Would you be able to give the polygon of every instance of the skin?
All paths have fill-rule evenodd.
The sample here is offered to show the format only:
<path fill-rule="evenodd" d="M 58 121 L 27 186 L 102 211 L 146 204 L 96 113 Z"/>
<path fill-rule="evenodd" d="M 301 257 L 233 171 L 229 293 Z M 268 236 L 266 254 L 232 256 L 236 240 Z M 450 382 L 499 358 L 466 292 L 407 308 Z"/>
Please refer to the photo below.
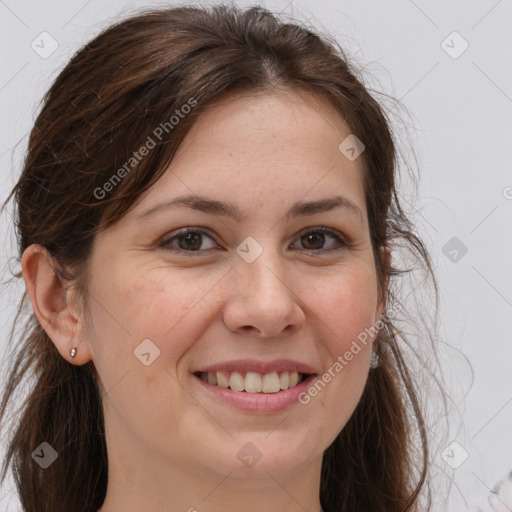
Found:
<path fill-rule="evenodd" d="M 307 405 L 295 404 L 284 411 L 264 414 L 246 413 L 212 398 L 195 382 L 191 369 L 236 358 L 275 359 L 285 357 L 308 363 L 323 373 L 346 351 L 361 332 L 374 324 L 385 307 L 379 296 L 364 197 L 362 159 L 348 160 L 337 148 L 351 130 L 327 103 L 304 92 L 289 91 L 232 96 L 210 107 L 197 121 L 163 176 L 120 221 L 96 237 L 90 264 L 88 292 L 92 324 L 86 323 L 73 290 L 63 288 L 54 277 L 49 256 L 41 246 L 32 245 L 23 253 L 22 269 L 35 314 L 61 354 L 71 364 L 80 365 L 92 360 L 99 375 L 104 407 L 110 475 L 107 496 L 100 512 L 141 512 L 320 511 L 319 492 L 322 454 L 349 420 L 361 396 L 369 371 L 372 339 Z M 163 200 L 193 193 L 236 203 L 246 218 L 240 221 L 183 207 L 165 210 L 139 221 L 137 214 Z M 325 198 L 340 194 L 360 207 L 362 219 L 345 207 L 288 220 L 283 216 L 295 201 Z M 186 227 L 207 229 L 210 235 L 195 242 L 181 240 L 181 247 L 199 246 L 202 251 L 179 250 L 180 239 L 173 238 L 172 247 L 157 247 L 160 240 Z M 264 249 L 256 260 L 249 264 L 234 250 L 249 235 Z M 133 355 L 137 346 L 149 337 L 161 353 L 148 367 Z M 262 458 L 250 468 L 242 464 L 236 454 L 248 442 L 257 447 Z M 350 245 L 344 246 L 329 234 L 309 242 L 302 231 L 322 226 L 333 229 Z M 74 359 L 68 355 L 73 346 L 79 347 Z M 340 251 L 320 252 L 331 247 L 341 247 Z"/>

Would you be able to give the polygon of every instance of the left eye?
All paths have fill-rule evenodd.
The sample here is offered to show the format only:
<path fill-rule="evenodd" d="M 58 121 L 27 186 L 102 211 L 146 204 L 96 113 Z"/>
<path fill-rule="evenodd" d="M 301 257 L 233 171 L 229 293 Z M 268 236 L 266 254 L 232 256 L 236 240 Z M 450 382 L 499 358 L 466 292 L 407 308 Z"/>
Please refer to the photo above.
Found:
<path fill-rule="evenodd" d="M 191 252 L 197 251 L 201 245 L 201 239 L 205 236 L 213 240 L 211 236 L 206 233 L 205 231 L 188 229 L 183 231 L 180 233 L 163 241 L 161 245 L 166 248 L 170 246 L 175 246 L 174 241 L 178 241 L 178 250 L 181 250 Z"/>
<path fill-rule="evenodd" d="M 298 240 L 305 244 L 304 249 L 308 249 L 311 251 L 317 251 L 326 252 L 334 250 L 341 250 L 349 245 L 334 231 L 326 228 L 318 227 L 304 232 L 300 235 Z M 212 242 L 214 240 L 208 233 L 202 230 L 189 228 L 176 235 L 163 240 L 159 245 L 165 248 L 172 248 L 172 250 L 191 252 L 198 252 L 201 248 L 203 237 L 209 238 Z M 331 247 L 327 249 L 321 247 L 325 244 L 326 237 L 334 240 L 338 246 Z M 212 247 L 206 248 L 202 247 L 203 250 L 215 248 L 215 241 Z"/>

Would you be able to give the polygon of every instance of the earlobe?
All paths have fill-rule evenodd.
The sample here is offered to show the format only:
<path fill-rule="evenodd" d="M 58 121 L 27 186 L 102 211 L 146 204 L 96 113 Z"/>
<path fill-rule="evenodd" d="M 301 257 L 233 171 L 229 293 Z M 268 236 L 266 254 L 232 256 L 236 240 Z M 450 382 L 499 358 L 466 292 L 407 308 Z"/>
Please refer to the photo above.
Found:
<path fill-rule="evenodd" d="M 87 344 L 82 344 L 78 351 L 81 340 L 83 326 L 77 317 L 77 313 L 70 307 L 73 301 L 69 300 L 68 291 L 55 272 L 55 265 L 52 257 L 44 247 L 38 244 L 31 244 L 23 253 L 21 263 L 24 278 L 28 294 L 35 314 L 39 322 L 52 341 L 63 358 L 75 364 L 83 364 L 90 360 L 90 354 Z M 72 347 L 75 347 L 75 355 L 71 356 Z"/>

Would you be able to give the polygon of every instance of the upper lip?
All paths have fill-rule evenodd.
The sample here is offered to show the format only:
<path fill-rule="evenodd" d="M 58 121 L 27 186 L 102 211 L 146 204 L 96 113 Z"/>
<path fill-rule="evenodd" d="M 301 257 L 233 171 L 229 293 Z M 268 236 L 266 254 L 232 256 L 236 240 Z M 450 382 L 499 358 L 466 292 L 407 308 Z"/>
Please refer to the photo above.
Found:
<path fill-rule="evenodd" d="M 309 374 L 317 374 L 316 370 L 309 365 L 298 361 L 283 358 L 271 361 L 267 361 L 252 359 L 243 359 L 227 361 L 200 367 L 192 371 L 192 373 L 201 372 L 210 372 L 223 371 L 227 372 L 242 371 L 251 371 L 263 374 L 288 371 Z"/>

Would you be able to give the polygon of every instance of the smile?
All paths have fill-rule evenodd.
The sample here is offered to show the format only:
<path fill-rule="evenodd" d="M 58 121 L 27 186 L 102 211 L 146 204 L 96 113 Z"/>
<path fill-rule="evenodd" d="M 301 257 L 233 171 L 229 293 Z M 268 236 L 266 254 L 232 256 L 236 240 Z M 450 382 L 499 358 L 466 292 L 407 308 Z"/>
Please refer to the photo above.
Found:
<path fill-rule="evenodd" d="M 252 393 L 277 393 L 283 390 L 294 388 L 309 376 L 309 375 L 293 371 L 274 372 L 263 374 L 256 372 L 249 371 L 243 372 L 235 371 L 231 372 L 225 371 L 217 371 L 215 372 L 197 372 L 194 374 L 202 380 L 216 386 L 226 389 L 230 389 L 234 391 Z"/>
<path fill-rule="evenodd" d="M 199 393 L 205 393 L 207 397 L 217 403 L 249 413 L 265 414 L 281 412 L 290 407 L 298 404 L 302 407 L 307 407 L 299 402 L 299 396 L 306 391 L 313 382 L 317 374 L 304 374 L 296 372 L 273 372 L 269 374 L 261 374 L 249 371 L 244 374 L 240 372 L 231 372 L 227 376 L 225 371 L 219 372 L 196 372 L 192 374 L 192 380 Z M 282 380 L 284 389 L 281 389 L 281 378 Z M 236 389 L 231 389 L 231 382 Z"/>

